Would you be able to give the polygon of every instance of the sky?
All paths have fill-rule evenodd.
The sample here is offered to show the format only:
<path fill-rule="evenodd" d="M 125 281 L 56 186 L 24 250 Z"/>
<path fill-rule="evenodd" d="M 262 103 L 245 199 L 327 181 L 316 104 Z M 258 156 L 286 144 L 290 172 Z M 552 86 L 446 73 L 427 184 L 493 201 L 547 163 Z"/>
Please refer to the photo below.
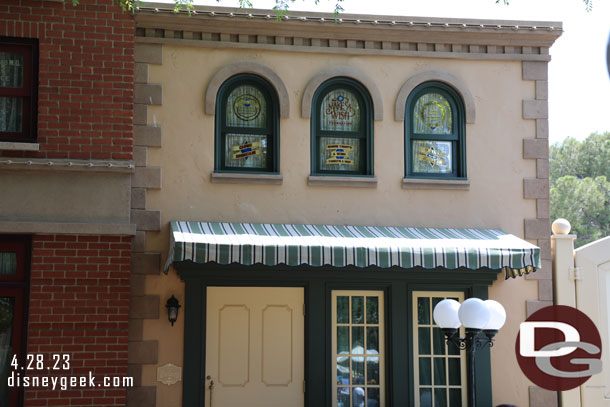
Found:
<path fill-rule="evenodd" d="M 593 132 L 610 131 L 610 81 L 606 61 L 606 49 L 610 31 L 610 0 L 593 0 L 593 9 L 588 13 L 582 0 L 510 0 L 510 5 L 496 4 L 495 0 L 345 0 L 342 4 L 345 13 L 393 15 L 402 16 L 444 17 L 548 21 L 563 21 L 563 33 L 550 50 L 552 60 L 549 66 L 549 126 L 551 143 L 559 142 L 569 136 L 581 140 Z M 297 0 L 291 5 L 289 10 L 329 12 L 334 12 L 335 0 L 320 0 L 316 6 L 313 0 Z M 195 4 L 234 7 L 238 6 L 238 0 L 195 0 Z M 275 0 L 251 0 L 255 8 L 273 8 Z"/>

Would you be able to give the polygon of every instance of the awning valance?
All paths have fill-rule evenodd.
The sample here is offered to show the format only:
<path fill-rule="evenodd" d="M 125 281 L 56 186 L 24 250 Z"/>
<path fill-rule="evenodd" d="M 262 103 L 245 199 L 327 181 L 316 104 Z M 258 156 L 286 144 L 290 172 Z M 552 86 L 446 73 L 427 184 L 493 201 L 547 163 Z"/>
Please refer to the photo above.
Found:
<path fill-rule="evenodd" d="M 506 271 L 506 278 L 526 274 L 540 268 L 540 249 L 530 243 L 497 229 L 411 228 L 399 227 L 345 226 L 287 224 L 228 223 L 172 221 L 171 228 L 169 256 L 165 268 L 166 273 L 172 263 L 189 260 L 197 263 L 238 264 L 245 265 L 262 264 L 270 266 L 281 265 L 296 266 L 300 265 L 344 267 L 348 266 L 365 267 L 374 266 L 382 268 L 397 267 L 406 269 L 416 267 L 431 269 L 439 267 L 449 269 L 465 268 L 472 269 L 486 268 Z"/>

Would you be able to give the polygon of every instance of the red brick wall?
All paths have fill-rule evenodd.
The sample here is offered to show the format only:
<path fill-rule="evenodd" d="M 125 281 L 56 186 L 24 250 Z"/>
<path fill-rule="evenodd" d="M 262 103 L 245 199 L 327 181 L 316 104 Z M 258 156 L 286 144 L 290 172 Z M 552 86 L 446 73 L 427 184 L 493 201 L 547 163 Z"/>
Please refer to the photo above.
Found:
<path fill-rule="evenodd" d="M 122 12 L 116 0 L 81 0 L 79 6 L 73 8 L 71 0 L 63 2 L 18 0 L 0 2 L 0 36 L 32 38 L 39 38 L 39 74 L 38 141 L 41 151 L 34 153 L 7 151 L 0 152 L 5 156 L 23 156 L 45 158 L 103 159 L 132 159 L 133 143 L 132 123 L 133 111 L 134 43 L 134 22 L 131 14 Z"/>
<path fill-rule="evenodd" d="M 131 237 L 103 236 L 39 235 L 33 237 L 32 248 L 31 278 L 27 340 L 27 354 L 45 354 L 45 360 L 50 360 L 53 354 L 70 354 L 70 371 L 58 373 L 58 376 L 75 376 L 86 375 L 91 371 L 98 383 L 102 377 L 127 376 L 130 263 L 131 259 Z M 25 406 L 124 406 L 126 402 L 126 392 L 124 388 L 86 388 L 63 391 L 38 388 L 25 390 Z M 40 375 L 50 375 L 46 371 Z M 35 370 L 31 375 L 39 374 Z"/>

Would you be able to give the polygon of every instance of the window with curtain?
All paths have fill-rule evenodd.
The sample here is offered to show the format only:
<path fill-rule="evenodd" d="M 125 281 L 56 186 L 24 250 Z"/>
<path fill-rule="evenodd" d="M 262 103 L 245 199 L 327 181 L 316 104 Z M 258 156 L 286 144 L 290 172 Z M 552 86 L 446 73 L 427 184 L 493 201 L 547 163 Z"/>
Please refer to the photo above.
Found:
<path fill-rule="evenodd" d="M 463 104 L 458 94 L 450 87 L 444 84 L 435 82 L 430 82 L 419 85 L 407 99 L 405 121 L 405 161 L 407 177 L 454 178 L 466 178 L 464 127 L 464 113 Z"/>
<path fill-rule="evenodd" d="M 11 373 L 11 363 L 13 355 L 17 355 L 19 360 L 23 360 L 24 342 L 24 324 L 25 320 L 24 311 L 27 294 L 27 277 L 26 266 L 29 243 L 28 239 L 21 236 L 0 236 L 0 406 L 18 407 L 18 388 L 9 388 L 7 380 Z"/>
<path fill-rule="evenodd" d="M 373 175 L 372 167 L 372 104 L 367 91 L 362 85 L 355 81 L 345 78 L 335 78 L 323 83 L 314 95 L 313 105 L 315 110 L 312 114 L 312 173 L 319 175 Z"/>
<path fill-rule="evenodd" d="M 216 171 L 255 172 L 279 172 L 279 118 L 277 97 L 273 88 L 267 81 L 254 75 L 244 74 L 235 76 L 227 80 L 219 90 L 217 98 L 216 131 Z"/>
<path fill-rule="evenodd" d="M 443 299 L 451 298 L 461 302 L 464 298 L 464 294 L 459 292 L 413 292 L 413 301 L 412 314 L 414 343 L 413 348 L 413 360 L 415 388 L 415 407 L 461 407 L 466 406 L 466 356 L 455 344 L 446 344 L 445 337 L 440 328 L 434 323 L 433 316 L 434 307 Z"/>
<path fill-rule="evenodd" d="M 20 142 L 34 141 L 36 137 L 37 85 L 37 68 L 38 52 L 36 40 L 20 39 L 0 37 L 0 141 L 15 141 Z"/>

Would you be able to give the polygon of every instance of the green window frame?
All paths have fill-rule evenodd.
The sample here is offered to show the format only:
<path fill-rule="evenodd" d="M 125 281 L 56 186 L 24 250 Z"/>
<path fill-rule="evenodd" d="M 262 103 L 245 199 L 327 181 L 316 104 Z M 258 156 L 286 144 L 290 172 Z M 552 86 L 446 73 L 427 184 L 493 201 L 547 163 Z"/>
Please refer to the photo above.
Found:
<path fill-rule="evenodd" d="M 425 82 L 416 87 L 407 98 L 405 121 L 405 176 L 413 178 L 454 179 L 466 179 L 465 113 L 463 101 L 459 95 L 452 87 L 440 82 Z"/>
<path fill-rule="evenodd" d="M 268 173 L 279 173 L 279 107 L 278 98 L 273 86 L 264 79 L 258 76 L 250 74 L 238 74 L 225 81 L 217 93 L 215 123 L 215 172 Z"/>
<path fill-rule="evenodd" d="M 369 176 L 373 176 L 373 107 L 372 100 L 368 91 L 362 84 L 352 79 L 343 77 L 336 77 L 328 80 L 318 87 L 314 95 L 312 105 L 315 109 L 311 116 L 311 175 Z M 353 129 L 340 129 L 349 126 Z"/>

